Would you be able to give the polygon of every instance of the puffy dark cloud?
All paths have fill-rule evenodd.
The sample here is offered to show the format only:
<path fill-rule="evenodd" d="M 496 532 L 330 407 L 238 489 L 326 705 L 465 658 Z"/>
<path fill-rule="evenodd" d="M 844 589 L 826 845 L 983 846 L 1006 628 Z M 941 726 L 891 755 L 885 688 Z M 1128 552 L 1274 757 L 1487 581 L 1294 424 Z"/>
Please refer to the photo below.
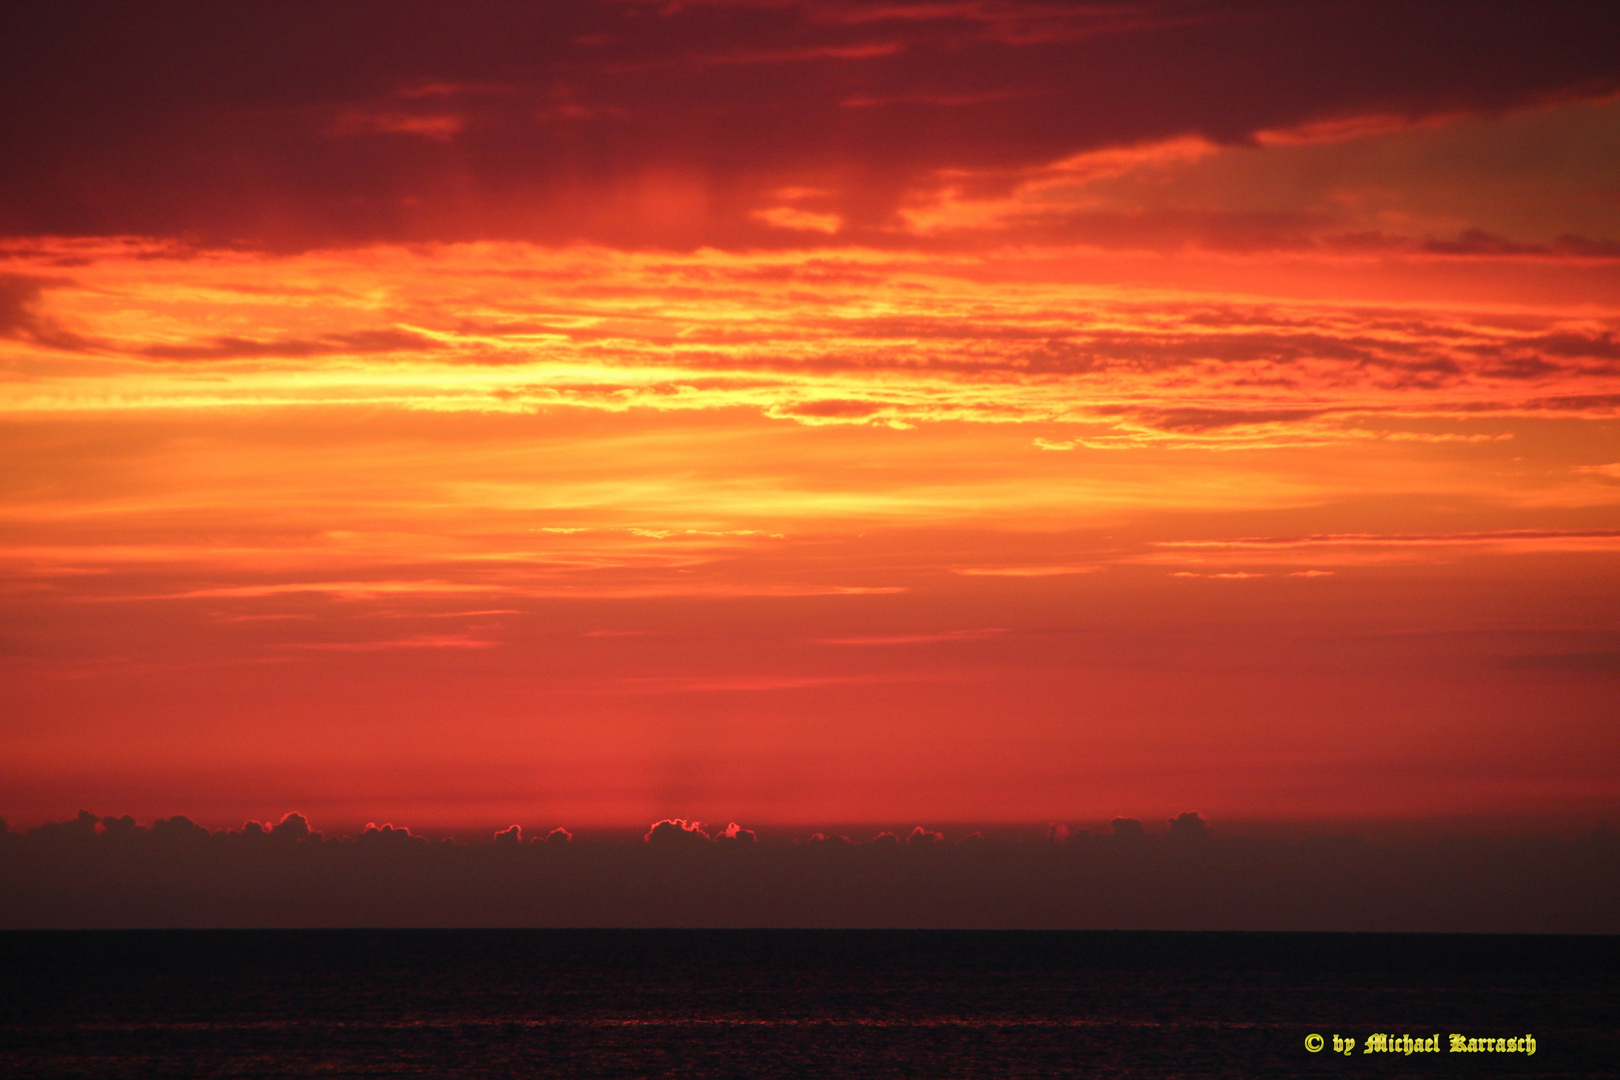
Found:
<path fill-rule="evenodd" d="M 311 830 L 306 818 L 301 814 L 294 812 L 288 812 L 271 830 L 271 835 L 276 838 L 284 840 L 300 840 L 312 836 Z"/>
<path fill-rule="evenodd" d="M 102 835 L 113 841 L 131 840 L 136 836 L 138 827 L 135 819 L 130 814 L 119 817 L 105 817 L 101 819 L 99 828 Z"/>
<path fill-rule="evenodd" d="M 1169 821 L 1170 837 L 1174 840 L 1189 842 L 1203 841 L 1209 837 L 1206 821 L 1196 812 L 1184 812 Z"/>
<path fill-rule="evenodd" d="M 653 824 L 644 837 L 644 842 L 651 846 L 666 849 L 757 844 L 757 833 L 734 822 L 711 834 L 697 821 L 688 821 L 684 819 L 665 819 Z"/>
<path fill-rule="evenodd" d="M 355 842 L 363 849 L 386 850 L 398 850 L 425 847 L 429 843 L 426 838 L 414 834 L 407 828 L 386 823 L 382 825 L 368 824 Z"/>
<path fill-rule="evenodd" d="M 28 835 L 31 840 L 47 843 L 55 842 L 62 843 L 87 842 L 95 838 L 100 817 L 86 810 L 80 810 L 74 819 L 67 821 L 42 824 L 28 831 Z"/>
<path fill-rule="evenodd" d="M 1142 822 L 1136 819 L 1124 817 L 1116 817 L 1111 823 L 1112 836 L 1117 839 L 1133 841 L 1143 839 L 1146 834 Z"/>
<path fill-rule="evenodd" d="M 700 822 L 681 819 L 665 819 L 653 824 L 644 837 L 644 842 L 650 845 L 666 848 L 675 847 L 685 847 L 710 841 L 711 837 L 701 826 Z"/>
<path fill-rule="evenodd" d="M 159 819 L 153 822 L 150 832 L 153 840 L 161 844 L 179 845 L 200 843 L 209 839 L 210 832 L 181 814 L 165 819 Z"/>

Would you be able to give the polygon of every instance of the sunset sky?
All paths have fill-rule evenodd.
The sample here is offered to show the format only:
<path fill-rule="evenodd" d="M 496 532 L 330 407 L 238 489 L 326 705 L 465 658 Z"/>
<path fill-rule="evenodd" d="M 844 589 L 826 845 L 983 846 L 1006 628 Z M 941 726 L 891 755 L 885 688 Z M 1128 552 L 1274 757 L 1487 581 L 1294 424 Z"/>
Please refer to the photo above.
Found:
<path fill-rule="evenodd" d="M 638 827 L 667 816 L 759 826 L 1153 820 L 1196 809 L 1214 824 L 1460 816 L 1597 818 L 1620 810 L 1620 26 L 1612 3 L 1050 3 L 1039 0 L 723 0 L 424 4 L 16 3 L 0 14 L 0 813 L 16 825 L 92 812 L 188 816 L 215 826 L 299 810 L 318 825 Z"/>

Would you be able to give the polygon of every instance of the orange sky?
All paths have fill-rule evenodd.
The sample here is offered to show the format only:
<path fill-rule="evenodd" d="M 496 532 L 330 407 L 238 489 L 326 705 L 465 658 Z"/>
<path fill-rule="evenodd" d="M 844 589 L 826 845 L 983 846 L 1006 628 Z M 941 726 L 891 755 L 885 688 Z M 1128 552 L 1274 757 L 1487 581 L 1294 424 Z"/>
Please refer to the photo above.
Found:
<path fill-rule="evenodd" d="M 1620 48 L 1576 6 L 1466 19 L 1446 4 L 1322 9 L 965 2 L 866 4 L 602 3 L 530 17 L 481 8 L 453 27 L 412 4 L 373 42 L 359 3 L 330 27 L 301 26 L 298 14 L 187 12 L 178 37 L 154 14 L 86 28 L 64 14 L 12 15 L 9 142 L 26 162 L 0 189 L 0 814 L 24 824 L 88 809 L 226 824 L 300 809 L 318 824 L 629 826 L 668 816 L 747 823 L 1084 821 L 1198 810 L 1213 821 L 1605 813 L 1620 807 L 1620 430 Z M 1445 40 L 1444 60 L 1400 45 Z"/>

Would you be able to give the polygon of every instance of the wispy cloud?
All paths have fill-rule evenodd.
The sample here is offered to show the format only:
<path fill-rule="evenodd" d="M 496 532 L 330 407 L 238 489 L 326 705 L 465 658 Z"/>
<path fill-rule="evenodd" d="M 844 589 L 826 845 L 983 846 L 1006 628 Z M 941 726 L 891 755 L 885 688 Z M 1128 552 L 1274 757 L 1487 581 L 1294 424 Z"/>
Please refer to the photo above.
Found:
<path fill-rule="evenodd" d="M 370 652 L 423 649 L 487 649 L 497 647 L 501 642 L 463 635 L 440 634 L 436 635 L 416 635 L 402 638 L 360 641 L 291 642 L 279 646 L 287 649 L 322 652 Z"/>
<path fill-rule="evenodd" d="M 16 362 L 27 376 L 0 389 L 0 413 L 14 417 L 239 409 L 392 409 L 416 412 L 526 415 L 555 409 L 692 414 L 740 410 L 809 427 L 1042 424 L 1030 445 L 1043 450 L 1166 448 L 1252 449 L 1366 442 L 1483 442 L 1512 439 L 1512 430 L 1444 430 L 1438 425 L 1540 416 L 1610 417 L 1620 403 L 1620 315 L 1547 309 L 1472 310 L 1443 305 L 1354 304 L 1065 284 L 1060 250 L 1043 257 L 1053 281 L 997 280 L 1012 269 L 994 257 L 923 258 L 871 252 L 659 255 L 483 246 L 271 260 L 219 254 L 154 265 L 143 253 L 110 247 L 75 282 L 39 291 L 31 316 L 98 348 L 65 362 L 59 345 L 19 336 Z M 319 298 L 277 293 L 283 278 L 313 273 L 338 286 Z M 109 289 L 121 294 L 114 318 L 95 297 Z M 204 320 L 193 300 L 200 288 L 214 293 Z"/>
<path fill-rule="evenodd" d="M 1403 534 L 1348 533 L 1289 537 L 1249 537 L 1215 540 L 1181 540 L 1152 542 L 1159 548 L 1195 551 L 1224 550 L 1272 551 L 1282 549 L 1324 547 L 1490 545 L 1524 549 L 1563 550 L 1605 550 L 1620 546 L 1620 530 L 1499 530 L 1490 532 Z"/>
<path fill-rule="evenodd" d="M 1007 628 L 991 628 L 953 630 L 904 634 L 859 636 L 836 638 L 819 638 L 814 640 L 821 644 L 860 646 L 877 646 L 919 644 L 976 640 L 999 637 L 1012 632 Z"/>
<path fill-rule="evenodd" d="M 948 681 L 953 676 L 938 672 L 897 672 L 893 673 L 853 675 L 788 675 L 646 676 L 621 679 L 622 692 L 639 694 L 765 692 L 898 683 Z"/>
<path fill-rule="evenodd" d="M 1095 565 L 1061 565 L 1031 565 L 952 567 L 951 572 L 958 575 L 974 577 L 994 577 L 1031 578 L 1061 576 L 1098 572 L 1102 567 Z"/>

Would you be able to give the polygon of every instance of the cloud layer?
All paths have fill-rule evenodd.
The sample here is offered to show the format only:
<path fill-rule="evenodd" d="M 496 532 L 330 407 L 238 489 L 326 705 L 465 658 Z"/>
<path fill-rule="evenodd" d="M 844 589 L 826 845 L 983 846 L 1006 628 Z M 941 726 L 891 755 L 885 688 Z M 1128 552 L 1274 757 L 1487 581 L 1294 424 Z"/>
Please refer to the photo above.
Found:
<path fill-rule="evenodd" d="M 242 792 L 358 822 L 630 824 L 887 820 L 904 851 L 933 849 L 917 820 L 1057 821 L 1192 799 L 1215 815 L 1292 819 L 1612 813 L 1620 516 L 1620 42 L 1607 5 L 1418 3 L 696 2 L 566 5 L 355 3 L 335 8 L 12 3 L 0 17 L 0 746 L 0 784 L 29 822 L 114 803 L 151 817 L 158 793 L 180 789 L 230 820 L 261 813 Z"/>
<path fill-rule="evenodd" d="M 1133 819 L 1118 819 L 1110 833 L 1050 829 L 1047 838 L 953 836 L 916 826 L 903 843 L 886 831 L 870 842 L 761 840 L 735 823 L 712 836 L 685 819 L 658 822 L 641 842 L 550 837 L 524 842 L 517 825 L 482 843 L 432 841 L 392 825 L 370 826 L 356 836 L 325 836 L 294 813 L 272 826 L 250 821 L 240 829 L 209 831 L 180 816 L 140 825 L 133 818 L 80 813 L 76 819 L 0 835 L 0 926 L 11 928 L 199 926 L 717 926 L 1066 928 L 1613 933 L 1617 922 L 1608 898 L 1620 874 L 1620 848 L 1607 830 L 1566 837 L 1369 841 L 1325 834 L 1294 841 L 1224 838 L 1191 811 L 1150 832 Z"/>
<path fill-rule="evenodd" d="M 1027 172 L 1092 151 L 1181 138 L 1236 145 L 1270 132 L 1335 132 L 1483 111 L 1616 90 L 1615 28 L 1600 4 L 1543 4 L 1535 15 L 1447 2 L 1336 5 L 1164 3 L 1076 7 L 1066 4 L 623 3 L 521 9 L 480 3 L 451 14 L 431 4 L 347 4 L 343 12 L 222 10 L 210 5 L 21 7 L 6 13 L 4 106 L 15 162 L 0 190 L 0 232 L 19 234 L 185 234 L 282 246 L 352 241 L 508 238 L 678 244 L 749 244 L 892 227 L 912 203 L 971 180 L 983 194 L 1005 193 Z"/>

